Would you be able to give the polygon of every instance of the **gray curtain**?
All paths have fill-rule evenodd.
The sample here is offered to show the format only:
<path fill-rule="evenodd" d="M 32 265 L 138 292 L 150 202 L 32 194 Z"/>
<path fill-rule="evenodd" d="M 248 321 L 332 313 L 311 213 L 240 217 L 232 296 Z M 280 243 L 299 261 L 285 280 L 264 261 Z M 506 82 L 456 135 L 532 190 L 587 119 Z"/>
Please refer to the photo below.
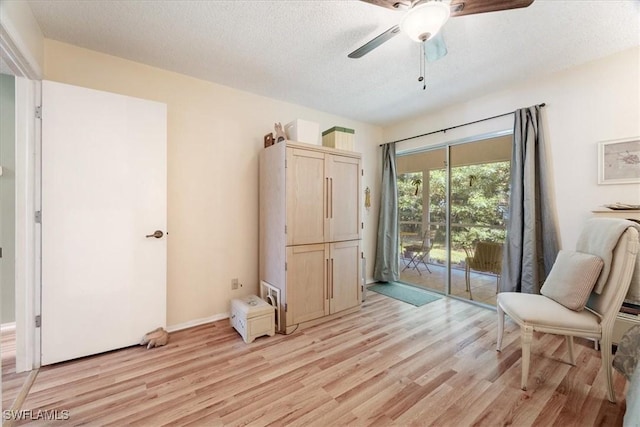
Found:
<path fill-rule="evenodd" d="M 396 172 L 396 155 L 395 142 L 383 145 L 382 161 L 383 161 L 380 204 L 377 239 L 377 243 L 374 270 L 374 280 L 384 282 L 395 281 L 399 279 L 399 263 L 398 259 L 399 255 L 398 210 L 398 202 Z"/>
<path fill-rule="evenodd" d="M 505 249 L 503 255 L 503 265 L 501 291 L 511 291 L 527 293 L 538 293 L 555 260 L 558 250 L 558 237 L 555 212 L 553 203 L 550 168 L 545 152 L 544 131 L 540 105 L 516 110 L 514 129 L 510 184 L 511 192 Z"/>

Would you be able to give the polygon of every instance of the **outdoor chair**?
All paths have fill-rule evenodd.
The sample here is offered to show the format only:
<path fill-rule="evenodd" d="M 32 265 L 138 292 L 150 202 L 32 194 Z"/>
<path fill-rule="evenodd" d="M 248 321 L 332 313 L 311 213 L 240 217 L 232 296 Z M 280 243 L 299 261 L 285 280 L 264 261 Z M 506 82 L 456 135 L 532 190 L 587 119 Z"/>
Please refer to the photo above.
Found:
<path fill-rule="evenodd" d="M 470 294 L 472 300 L 471 287 L 471 270 L 491 273 L 496 275 L 496 293 L 498 293 L 500 276 L 501 277 L 503 245 L 500 243 L 480 241 L 476 244 L 474 248 L 465 247 L 466 256 L 465 263 L 465 277 L 466 289 Z"/>
<path fill-rule="evenodd" d="M 422 243 L 418 245 L 409 245 L 404 248 L 405 254 L 409 254 L 410 258 L 406 265 L 404 267 L 402 271 L 404 271 L 408 268 L 415 269 L 420 275 L 422 274 L 419 267 L 420 263 L 424 265 L 429 273 L 432 273 L 427 263 L 430 251 L 433 245 L 433 239 L 435 235 L 434 231 L 426 230 L 423 235 Z"/>

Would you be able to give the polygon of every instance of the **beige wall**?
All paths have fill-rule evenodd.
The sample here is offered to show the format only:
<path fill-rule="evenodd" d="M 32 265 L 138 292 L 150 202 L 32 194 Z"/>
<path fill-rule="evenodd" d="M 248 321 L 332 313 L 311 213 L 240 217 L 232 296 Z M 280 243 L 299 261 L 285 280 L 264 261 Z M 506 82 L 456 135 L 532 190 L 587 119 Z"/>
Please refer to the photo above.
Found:
<path fill-rule="evenodd" d="M 258 154 L 263 146 L 263 135 L 273 130 L 274 122 L 286 123 L 297 118 L 319 122 L 321 130 L 337 125 L 355 129 L 356 151 L 362 152 L 365 171 L 363 188 L 377 186 L 377 151 L 382 132 L 380 128 L 295 105 L 260 96 L 51 40 L 45 40 L 45 79 L 163 102 L 168 105 L 168 272 L 167 317 L 169 326 L 184 325 L 203 319 L 222 316 L 229 311 L 229 299 L 258 291 Z M 364 253 L 368 259 L 372 259 L 377 216 L 373 211 L 365 213 Z M 231 279 L 237 277 L 244 286 L 238 291 L 231 291 Z"/>
<path fill-rule="evenodd" d="M 532 76 L 522 83 L 502 91 L 391 126 L 384 129 L 384 140 L 389 141 L 437 130 L 545 102 L 547 106 L 543 110 L 546 126 L 545 136 L 552 164 L 557 208 L 563 248 L 573 248 L 584 223 L 591 215 L 590 211 L 600 205 L 616 202 L 640 204 L 640 184 L 614 185 L 597 185 L 597 142 L 601 141 L 640 136 L 640 47 L 629 50 L 539 79 Z M 402 151 L 421 146 L 436 145 L 502 130 L 513 129 L 513 115 L 464 127 L 398 144 L 397 150 Z"/>

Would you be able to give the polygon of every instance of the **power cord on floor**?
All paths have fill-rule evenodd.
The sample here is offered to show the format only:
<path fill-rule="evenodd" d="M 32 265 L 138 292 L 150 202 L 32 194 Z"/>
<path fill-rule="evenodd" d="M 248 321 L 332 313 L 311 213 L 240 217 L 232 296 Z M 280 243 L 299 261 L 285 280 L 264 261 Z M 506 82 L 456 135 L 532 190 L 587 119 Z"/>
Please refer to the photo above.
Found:
<path fill-rule="evenodd" d="M 297 331 L 297 330 L 299 326 L 299 324 L 297 324 L 295 325 L 295 329 L 293 329 L 290 333 L 286 333 L 286 329 L 285 332 L 278 332 L 279 334 L 286 335 L 284 336 L 290 335 Z"/>

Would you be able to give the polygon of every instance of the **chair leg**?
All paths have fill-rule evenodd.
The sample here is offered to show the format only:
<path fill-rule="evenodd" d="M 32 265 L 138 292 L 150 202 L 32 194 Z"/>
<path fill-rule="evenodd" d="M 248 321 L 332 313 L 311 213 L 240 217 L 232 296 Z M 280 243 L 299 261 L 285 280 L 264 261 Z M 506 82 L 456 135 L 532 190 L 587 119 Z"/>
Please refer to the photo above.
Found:
<path fill-rule="evenodd" d="M 465 277 L 466 291 L 470 291 L 470 270 L 467 265 L 467 267 L 465 267 Z"/>
<path fill-rule="evenodd" d="M 428 264 L 425 260 L 425 258 L 428 258 L 428 254 L 426 254 L 422 259 L 423 264 L 425 265 L 426 269 L 430 274 L 432 273 L 428 266 Z"/>
<path fill-rule="evenodd" d="M 502 344 L 504 328 L 504 312 L 500 304 L 497 304 L 498 325 L 497 332 L 497 339 L 496 350 L 500 352 L 502 348 Z"/>
<path fill-rule="evenodd" d="M 421 276 L 421 273 L 416 263 L 417 253 L 413 253 L 412 257 L 411 258 L 402 270 L 403 271 L 404 271 L 408 268 L 416 269 Z M 413 267 L 412 265 L 413 263 Z"/>
<path fill-rule="evenodd" d="M 610 336 L 602 336 L 600 344 L 601 352 L 602 368 L 606 376 L 608 396 L 608 400 L 613 403 L 617 403 L 616 402 L 615 392 L 613 386 L 613 376 L 611 358 L 611 340 Z"/>
<path fill-rule="evenodd" d="M 411 260 L 409 260 L 404 266 L 402 270 L 400 271 L 402 272 L 406 270 L 408 267 L 409 269 L 410 263 L 411 265 Z"/>
<path fill-rule="evenodd" d="M 567 344 L 569 357 L 570 363 L 573 366 L 575 366 L 574 350 L 573 343 L 573 337 L 568 335 L 565 338 Z"/>
<path fill-rule="evenodd" d="M 413 265 L 412 269 L 416 270 L 419 274 L 421 276 L 422 274 L 419 268 L 420 257 L 419 252 L 416 252 L 412 258 Z"/>
<path fill-rule="evenodd" d="M 533 328 L 527 325 L 521 326 L 522 359 L 522 368 L 521 387 L 522 391 L 527 389 L 527 382 L 529 370 L 530 360 L 530 352 L 533 333 Z"/>
<path fill-rule="evenodd" d="M 413 264 L 415 265 L 414 269 L 418 272 L 421 277 L 422 274 L 420 268 L 419 270 L 419 265 L 417 264 Z"/>

